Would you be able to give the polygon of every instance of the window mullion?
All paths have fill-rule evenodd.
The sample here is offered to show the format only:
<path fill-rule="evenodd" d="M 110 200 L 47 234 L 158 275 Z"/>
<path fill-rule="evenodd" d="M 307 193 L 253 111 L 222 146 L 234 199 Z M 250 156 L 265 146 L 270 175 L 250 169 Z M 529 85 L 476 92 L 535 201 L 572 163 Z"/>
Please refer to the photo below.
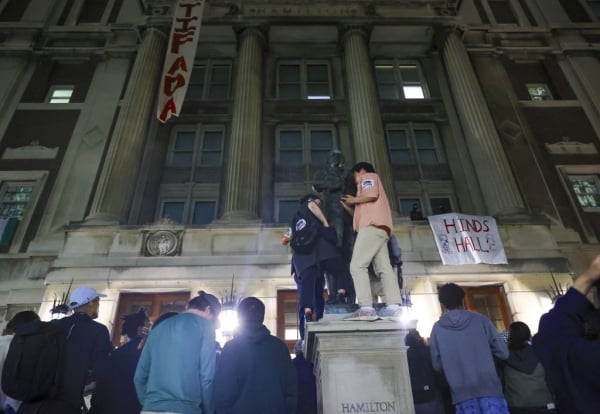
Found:
<path fill-rule="evenodd" d="M 399 61 L 395 57 L 393 64 L 395 81 L 396 95 L 401 99 L 405 99 L 404 91 L 403 87 L 404 85 L 402 76 L 401 71 L 401 66 Z"/>
<path fill-rule="evenodd" d="M 306 61 L 303 59 L 300 64 L 300 80 L 299 78 L 300 83 L 301 99 L 305 101 L 308 97 L 308 71 Z"/>
<path fill-rule="evenodd" d="M 210 83 L 212 78 L 211 74 L 212 72 L 212 62 L 209 58 L 206 62 L 204 77 L 203 83 L 204 82 L 202 93 L 202 100 L 207 100 L 209 96 L 209 91 L 211 87 Z"/>
<path fill-rule="evenodd" d="M 203 137 L 204 129 L 202 125 L 198 125 L 196 129 L 194 142 L 192 152 L 192 159 L 190 171 L 190 182 L 195 182 L 195 176 L 200 157 L 201 156 Z"/>

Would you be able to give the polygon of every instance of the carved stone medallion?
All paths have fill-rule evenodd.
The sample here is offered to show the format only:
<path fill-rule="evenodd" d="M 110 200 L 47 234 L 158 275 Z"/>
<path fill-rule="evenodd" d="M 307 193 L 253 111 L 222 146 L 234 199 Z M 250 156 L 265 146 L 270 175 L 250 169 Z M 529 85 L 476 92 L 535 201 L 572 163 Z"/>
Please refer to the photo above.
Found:
<path fill-rule="evenodd" d="M 172 256 L 179 255 L 181 251 L 181 246 L 182 232 L 176 232 L 165 230 L 160 230 L 146 233 L 143 245 L 143 254 L 146 256 Z"/>

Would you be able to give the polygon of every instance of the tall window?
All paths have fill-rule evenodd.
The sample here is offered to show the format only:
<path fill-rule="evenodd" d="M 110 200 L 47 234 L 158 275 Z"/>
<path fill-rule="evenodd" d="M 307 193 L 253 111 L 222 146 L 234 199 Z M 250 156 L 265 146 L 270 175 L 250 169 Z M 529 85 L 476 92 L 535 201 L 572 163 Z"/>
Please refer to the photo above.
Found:
<path fill-rule="evenodd" d="M 419 220 L 424 219 L 429 215 L 443 214 L 453 212 L 454 210 L 451 195 L 428 194 L 426 189 L 426 191 L 414 196 L 401 196 L 399 200 L 400 212 L 401 216 L 414 218 Z M 411 213 L 416 210 L 420 213 L 420 217 L 417 218 L 418 214 L 412 216 Z M 425 205 L 423 202 L 425 199 Z"/>
<path fill-rule="evenodd" d="M 119 13 L 124 0 L 70 0 L 62 2 L 62 12 L 58 17 L 56 24 L 61 25 L 72 25 L 81 24 L 86 25 L 91 24 L 100 25 L 104 25 L 115 22 Z"/>
<path fill-rule="evenodd" d="M 424 80 L 418 65 L 413 63 L 405 63 L 394 60 L 385 62 L 376 62 L 375 71 L 378 91 L 380 99 L 424 99 L 427 94 Z"/>
<path fill-rule="evenodd" d="M 222 164 L 224 140 L 224 127 L 217 125 L 206 125 L 200 124 L 195 126 L 180 126 L 173 130 L 170 144 L 160 190 L 159 201 L 156 212 L 157 218 L 167 218 L 175 222 L 183 224 L 202 225 L 209 224 L 216 218 L 217 210 L 217 200 L 219 196 L 219 176 Z"/>
<path fill-rule="evenodd" d="M 229 98 L 230 94 L 231 72 L 231 63 L 227 62 L 209 61 L 194 66 L 191 76 L 186 96 L 186 99 L 191 101 L 212 100 L 225 100 Z"/>
<path fill-rule="evenodd" d="M 4 22 L 11 21 L 15 22 L 21 20 L 31 1 L 32 0 L 0 0 L 0 22 Z"/>
<path fill-rule="evenodd" d="M 562 6 L 570 20 L 573 22 L 580 22 L 578 23 L 586 22 L 590 22 L 591 20 L 581 3 L 577 0 L 559 0 L 559 2 Z"/>
<path fill-rule="evenodd" d="M 70 103 L 74 90 L 74 86 L 61 86 L 55 85 L 50 88 L 48 95 L 47 101 L 52 104 L 61 104 Z"/>
<path fill-rule="evenodd" d="M 197 225 L 203 225 L 210 224 L 216 217 L 216 201 L 210 200 L 192 200 L 189 202 L 186 200 L 163 200 L 161 208 L 160 217 L 169 219 L 177 223 Z"/>
<path fill-rule="evenodd" d="M 19 171 L 11 172 L 7 171 L 5 172 L 0 172 L 0 252 L 19 252 L 28 226 L 40 193 L 41 188 L 48 173 L 39 171 Z"/>
<path fill-rule="evenodd" d="M 600 0 L 587 0 L 587 3 L 588 7 L 596 18 L 596 19 L 600 20 Z"/>
<path fill-rule="evenodd" d="M 495 20 L 497 24 L 517 24 L 518 21 L 512 8 L 510 0 L 487 0 L 492 13 Z"/>
<path fill-rule="evenodd" d="M 81 12 L 79 16 L 78 23 L 100 23 L 106 10 L 108 4 L 108 0 L 85 0 L 81 9 Z"/>
<path fill-rule="evenodd" d="M 546 84 L 532 84 L 528 83 L 526 86 L 529 95 L 531 99 L 535 101 L 552 100 L 554 99 L 551 92 L 550 87 Z"/>
<path fill-rule="evenodd" d="M 301 126 L 291 126 L 281 127 L 277 130 L 278 140 L 278 164 L 296 166 L 305 164 L 320 165 L 325 165 L 330 151 L 334 148 L 334 135 L 332 126 L 306 125 Z"/>
<path fill-rule="evenodd" d="M 397 165 L 407 165 L 414 164 L 425 165 L 438 164 L 443 162 L 443 158 L 436 129 L 431 125 L 421 125 L 409 123 L 404 125 L 389 125 L 386 130 L 391 163 Z"/>
<path fill-rule="evenodd" d="M 217 126 L 199 126 L 190 128 L 182 128 L 176 131 L 172 139 L 169 155 L 169 166 L 174 167 L 213 166 L 219 166 L 222 162 L 224 131 L 223 127 Z"/>
<path fill-rule="evenodd" d="M 600 181 L 597 175 L 569 175 L 569 182 L 579 205 L 585 212 L 600 212 Z"/>
<path fill-rule="evenodd" d="M 277 77 L 277 87 L 278 98 L 284 100 L 297 100 L 301 99 L 318 100 L 324 100 L 331 99 L 331 77 L 328 63 L 324 62 L 291 61 L 289 62 L 280 62 L 278 66 Z"/>
<path fill-rule="evenodd" d="M 298 199 L 289 199 L 285 200 L 278 200 L 277 223 L 290 223 L 294 215 L 298 209 L 299 205 Z"/>

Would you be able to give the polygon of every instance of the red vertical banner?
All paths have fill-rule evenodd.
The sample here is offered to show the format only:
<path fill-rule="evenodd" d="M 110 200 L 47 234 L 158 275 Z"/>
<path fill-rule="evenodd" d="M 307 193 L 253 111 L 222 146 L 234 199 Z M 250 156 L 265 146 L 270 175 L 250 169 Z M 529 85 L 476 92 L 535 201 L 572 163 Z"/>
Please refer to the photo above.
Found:
<path fill-rule="evenodd" d="M 158 96 L 157 115 L 158 120 L 164 123 L 173 115 L 178 116 L 184 100 L 193 67 L 199 35 L 205 0 L 178 0 L 174 12 L 174 16 L 160 84 L 160 88 Z"/>

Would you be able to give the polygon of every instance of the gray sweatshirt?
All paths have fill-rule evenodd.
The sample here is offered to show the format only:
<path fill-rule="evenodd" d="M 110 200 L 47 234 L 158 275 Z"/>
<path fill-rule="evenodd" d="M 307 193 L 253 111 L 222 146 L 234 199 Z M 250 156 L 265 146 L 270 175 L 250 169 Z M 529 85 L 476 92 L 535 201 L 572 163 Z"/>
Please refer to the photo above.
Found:
<path fill-rule="evenodd" d="M 488 318 L 480 314 L 460 309 L 456 309 L 447 312 L 434 324 L 431 335 L 430 346 L 433 368 L 444 373 L 451 390 L 453 405 L 470 399 L 486 397 L 503 397 L 502 386 L 495 367 L 493 356 L 503 360 L 509 357 L 509 350 L 494 326 Z"/>

